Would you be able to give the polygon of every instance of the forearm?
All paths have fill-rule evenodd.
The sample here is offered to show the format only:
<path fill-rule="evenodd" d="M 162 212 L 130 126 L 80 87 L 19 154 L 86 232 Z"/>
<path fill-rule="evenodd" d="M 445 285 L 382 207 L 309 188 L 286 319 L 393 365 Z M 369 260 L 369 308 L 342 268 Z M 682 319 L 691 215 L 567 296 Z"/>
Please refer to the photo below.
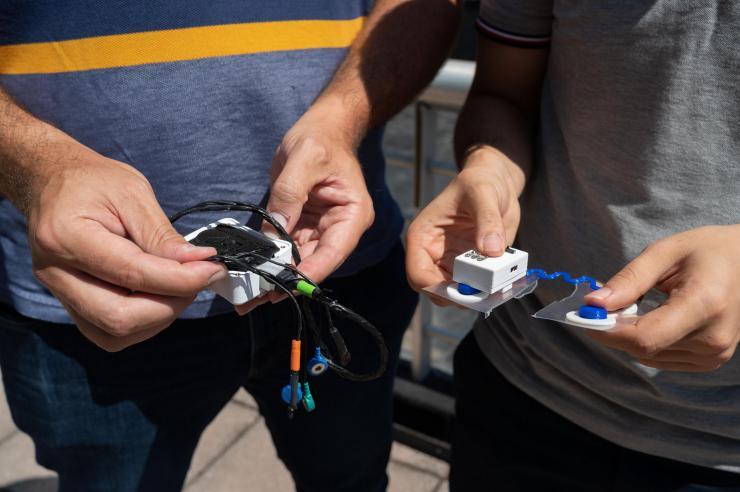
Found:
<path fill-rule="evenodd" d="M 467 99 L 460 113 L 455 134 L 455 151 L 458 164 L 462 168 L 473 164 L 497 166 L 499 171 L 503 169 L 511 178 L 512 191 L 520 195 L 533 166 L 536 133 L 538 124 L 542 83 L 547 64 L 548 50 L 513 47 L 478 36 L 476 74 Z"/>
<path fill-rule="evenodd" d="M 455 132 L 455 154 L 460 169 L 473 163 L 489 163 L 493 165 L 503 165 L 512 179 L 512 185 L 517 195 L 522 192 L 532 168 L 536 122 L 524 112 L 509 101 L 491 94 L 481 94 L 471 93 L 460 113 Z"/>
<path fill-rule="evenodd" d="M 354 145 L 358 145 L 369 129 L 382 124 L 411 101 L 432 79 L 447 56 L 458 26 L 460 13 L 457 0 L 378 0 L 367 21 L 332 80 L 312 107 L 330 115 L 344 128 L 349 139 Z"/>
<path fill-rule="evenodd" d="M 54 164 L 53 157 L 61 147 L 73 145 L 75 141 L 56 128 L 36 118 L 18 106 L 4 91 L 0 88 L 0 195 L 8 199 L 22 212 L 27 212 L 35 186 L 39 185 L 41 172 L 48 171 Z"/>

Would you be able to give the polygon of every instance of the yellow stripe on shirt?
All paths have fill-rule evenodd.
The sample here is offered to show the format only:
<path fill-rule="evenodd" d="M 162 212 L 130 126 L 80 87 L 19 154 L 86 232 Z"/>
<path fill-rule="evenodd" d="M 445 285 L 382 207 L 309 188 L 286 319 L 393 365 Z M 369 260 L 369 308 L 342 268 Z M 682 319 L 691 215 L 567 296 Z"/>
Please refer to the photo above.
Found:
<path fill-rule="evenodd" d="M 101 36 L 72 40 L 0 46 L 0 74 L 32 74 L 72 72 L 209 58 L 270 52 L 325 48 L 342 48 L 350 45 L 362 27 L 365 17 L 360 17 L 349 20 L 302 20 L 218 25 Z"/>

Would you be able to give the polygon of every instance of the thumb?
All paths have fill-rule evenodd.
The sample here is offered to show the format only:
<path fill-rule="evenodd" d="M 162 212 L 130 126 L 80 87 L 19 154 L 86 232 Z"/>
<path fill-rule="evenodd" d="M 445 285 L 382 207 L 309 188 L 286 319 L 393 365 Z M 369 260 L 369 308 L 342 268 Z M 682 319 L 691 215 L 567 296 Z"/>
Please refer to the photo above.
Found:
<path fill-rule="evenodd" d="M 292 232 L 301 215 L 303 207 L 308 199 L 308 194 L 315 184 L 311 177 L 304 172 L 303 168 L 289 161 L 283 168 L 271 186 L 269 199 L 266 208 L 281 223 L 288 233 Z"/>
<path fill-rule="evenodd" d="M 123 218 L 124 224 L 132 239 L 143 251 L 150 254 L 184 263 L 193 261 L 204 260 L 217 253 L 215 248 L 195 246 L 184 239 L 174 228 L 155 199 L 145 201 L 149 204 L 141 207 L 135 213 Z"/>
<path fill-rule="evenodd" d="M 659 282 L 679 259 L 679 253 L 676 248 L 666 247 L 658 247 L 651 245 L 615 275 L 600 289 L 585 296 L 585 300 L 589 303 L 603 307 L 610 311 L 626 307 L 638 301 L 642 296 Z"/>
<path fill-rule="evenodd" d="M 476 249 L 486 256 L 501 256 L 506 248 L 505 233 L 501 212 L 499 208 L 495 190 L 488 191 L 476 188 L 469 192 L 468 196 L 469 204 L 474 219 L 476 231 L 475 239 Z"/>

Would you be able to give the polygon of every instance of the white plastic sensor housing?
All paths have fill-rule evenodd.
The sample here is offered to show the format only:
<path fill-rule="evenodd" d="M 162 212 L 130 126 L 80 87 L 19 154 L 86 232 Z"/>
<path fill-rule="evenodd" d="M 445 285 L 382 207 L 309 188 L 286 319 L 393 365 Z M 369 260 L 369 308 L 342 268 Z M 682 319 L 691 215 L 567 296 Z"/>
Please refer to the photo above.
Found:
<path fill-rule="evenodd" d="M 490 295 L 500 290 L 504 291 L 510 288 L 513 283 L 527 274 L 528 253 L 520 250 L 508 247 L 501 257 L 488 257 L 483 255 L 475 250 L 468 251 L 455 258 L 453 268 L 453 280 L 460 284 L 465 284 Z"/>
<path fill-rule="evenodd" d="M 272 290 L 274 286 L 255 273 L 251 272 L 229 271 L 227 277 L 212 284 L 209 288 L 233 304 L 242 304 L 259 297 Z M 278 239 L 269 238 L 279 249 L 271 259 L 282 264 L 290 264 L 292 255 L 290 242 Z M 199 229 L 185 236 L 186 241 L 190 241 L 204 231 L 214 228 L 221 224 L 232 226 L 248 231 L 254 230 L 241 224 L 237 220 L 230 218 L 224 218 Z M 285 269 L 273 263 L 266 262 L 256 268 L 274 275 Z"/>

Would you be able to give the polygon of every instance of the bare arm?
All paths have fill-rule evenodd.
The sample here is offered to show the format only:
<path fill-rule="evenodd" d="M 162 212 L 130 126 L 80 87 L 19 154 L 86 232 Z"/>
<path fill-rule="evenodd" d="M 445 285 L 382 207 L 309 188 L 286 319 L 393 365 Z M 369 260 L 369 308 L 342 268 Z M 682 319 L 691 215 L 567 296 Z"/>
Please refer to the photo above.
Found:
<path fill-rule="evenodd" d="M 337 114 L 343 118 L 343 124 L 357 145 L 368 129 L 381 125 L 411 101 L 432 79 L 448 54 L 460 20 L 460 9 L 457 0 L 378 0 L 345 59 L 315 105 L 331 104 L 334 109 L 342 108 Z"/>
<path fill-rule="evenodd" d="M 548 53 L 548 49 L 519 48 L 498 43 L 479 35 L 476 72 L 473 84 L 458 119 L 455 135 L 455 152 L 460 168 L 464 167 L 468 160 L 475 162 L 482 160 L 502 161 L 510 169 L 518 195 L 523 189 L 525 181 L 531 170 L 540 102 L 540 94 Z"/>
<path fill-rule="evenodd" d="M 0 195 L 8 199 L 22 212 L 27 213 L 32 196 L 32 188 L 41 176 L 41 168 L 53 165 L 53 149 L 61 146 L 68 145 L 72 140 L 61 131 L 37 119 L 19 107 L 4 91 L 0 88 Z"/>
<path fill-rule="evenodd" d="M 36 277 L 57 297 L 85 336 L 106 350 L 118 350 L 152 336 L 168 326 L 192 301 L 196 293 L 206 287 L 213 275 L 224 275 L 222 266 L 201 261 L 216 251 L 209 248 L 197 248 L 189 244 L 173 229 L 162 211 L 146 178 L 129 165 L 105 157 L 84 146 L 63 132 L 36 118 L 16 105 L 9 96 L 0 90 L 0 194 L 10 200 L 27 218 L 29 243 Z"/>
<path fill-rule="evenodd" d="M 410 102 L 430 82 L 447 55 L 458 26 L 460 13 L 456 0 L 378 0 L 361 31 L 328 85 L 310 108 L 286 135 L 273 161 L 271 192 L 268 210 L 285 218 L 287 231 L 291 231 L 301 249 L 304 258 L 300 268 L 319 282 L 340 266 L 356 246 L 361 236 L 374 220 L 373 206 L 356 153 L 358 146 L 369 130 L 380 125 Z M 245 312 L 250 306 L 239 311 Z"/>
<path fill-rule="evenodd" d="M 548 50 L 515 48 L 479 37 L 476 73 L 473 85 L 458 120 L 455 142 L 456 152 L 461 172 L 417 217 L 409 227 L 407 238 L 407 272 L 411 285 L 418 290 L 451 278 L 452 258 L 473 247 L 490 256 L 499 256 L 514 239 L 520 218 L 518 197 L 524 188 L 527 176 L 531 169 L 539 104 L 539 96 Z"/>

